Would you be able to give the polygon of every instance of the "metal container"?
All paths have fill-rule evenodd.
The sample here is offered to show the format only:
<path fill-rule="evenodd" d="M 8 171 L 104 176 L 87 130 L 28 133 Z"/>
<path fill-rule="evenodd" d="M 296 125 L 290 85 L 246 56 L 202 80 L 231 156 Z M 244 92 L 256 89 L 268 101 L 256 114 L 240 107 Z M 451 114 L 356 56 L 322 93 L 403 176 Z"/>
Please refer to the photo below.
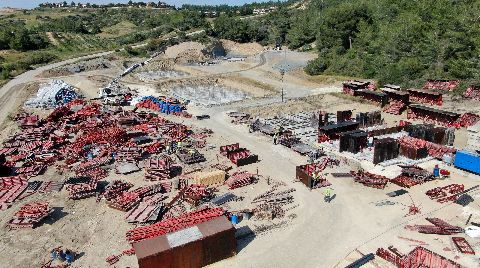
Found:
<path fill-rule="evenodd" d="M 472 152 L 461 151 L 457 151 L 455 158 L 454 166 L 472 173 L 480 174 L 480 155 Z"/>
<path fill-rule="evenodd" d="M 205 266 L 236 255 L 236 248 L 235 229 L 224 215 L 206 222 L 184 229 L 164 235 L 144 240 L 133 244 L 140 268 L 195 268 Z"/>

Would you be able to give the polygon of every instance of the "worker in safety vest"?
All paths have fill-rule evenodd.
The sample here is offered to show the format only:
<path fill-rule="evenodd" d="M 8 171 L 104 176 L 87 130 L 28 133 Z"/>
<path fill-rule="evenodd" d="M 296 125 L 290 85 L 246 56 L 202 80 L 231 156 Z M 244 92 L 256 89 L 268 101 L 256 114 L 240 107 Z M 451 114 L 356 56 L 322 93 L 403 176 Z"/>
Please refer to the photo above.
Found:
<path fill-rule="evenodd" d="M 182 146 L 182 142 L 180 141 L 178 141 L 177 144 L 177 151 L 181 151 L 180 150 Z"/>
<path fill-rule="evenodd" d="M 330 203 L 331 199 L 332 189 L 329 187 L 328 187 L 324 190 L 324 194 L 325 202 L 326 202 Z"/>
<path fill-rule="evenodd" d="M 316 185 L 319 180 L 320 176 L 319 172 L 313 171 L 312 174 L 312 183 L 311 188 L 312 188 Z"/>

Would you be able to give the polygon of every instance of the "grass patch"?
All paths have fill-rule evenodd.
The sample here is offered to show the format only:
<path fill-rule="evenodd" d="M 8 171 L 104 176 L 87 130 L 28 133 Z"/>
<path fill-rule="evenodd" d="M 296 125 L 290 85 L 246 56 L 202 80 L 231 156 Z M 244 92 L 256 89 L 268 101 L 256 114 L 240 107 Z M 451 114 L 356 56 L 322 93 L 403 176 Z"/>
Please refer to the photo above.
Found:
<path fill-rule="evenodd" d="M 330 95 L 341 99 L 348 100 L 354 102 L 365 104 L 372 104 L 370 101 L 366 100 L 363 98 L 357 96 L 353 96 L 339 92 L 335 92 L 331 93 L 327 93 Z"/>
<path fill-rule="evenodd" d="M 306 79 L 311 82 L 322 84 L 333 84 L 346 81 L 347 80 L 352 80 L 357 78 L 345 76 L 331 75 L 316 75 L 314 76 L 306 75 Z"/>
<path fill-rule="evenodd" d="M 240 76 L 237 76 L 230 78 L 234 81 L 251 86 L 262 89 L 269 92 L 276 92 L 275 88 L 272 85 L 264 83 L 261 82 L 250 78 Z"/>
<path fill-rule="evenodd" d="M 127 21 L 123 21 L 119 23 L 112 26 L 101 29 L 101 33 L 97 34 L 97 36 L 105 38 L 111 38 L 129 34 L 137 30 L 137 26 L 131 22 Z"/>

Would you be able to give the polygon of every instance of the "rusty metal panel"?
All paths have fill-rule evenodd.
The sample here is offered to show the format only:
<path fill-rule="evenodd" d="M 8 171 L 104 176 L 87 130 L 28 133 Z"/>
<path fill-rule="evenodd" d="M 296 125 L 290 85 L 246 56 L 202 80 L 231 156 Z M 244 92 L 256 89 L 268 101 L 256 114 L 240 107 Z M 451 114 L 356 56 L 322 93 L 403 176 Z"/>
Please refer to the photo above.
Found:
<path fill-rule="evenodd" d="M 133 244 L 137 256 L 138 262 L 140 268 L 192 268 L 202 267 L 232 256 L 236 255 L 236 250 L 235 229 L 225 216 L 222 216 L 200 224 L 161 236 L 141 241 Z"/>

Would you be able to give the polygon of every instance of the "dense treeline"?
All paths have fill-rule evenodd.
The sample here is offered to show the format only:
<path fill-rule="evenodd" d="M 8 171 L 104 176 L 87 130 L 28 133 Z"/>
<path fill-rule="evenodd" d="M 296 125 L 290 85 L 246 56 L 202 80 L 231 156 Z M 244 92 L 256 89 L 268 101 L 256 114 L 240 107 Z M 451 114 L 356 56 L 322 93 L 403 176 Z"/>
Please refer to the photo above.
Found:
<path fill-rule="evenodd" d="M 220 17 L 215 20 L 211 35 L 230 39 L 241 42 L 258 41 L 265 44 L 279 42 L 287 45 L 293 49 L 308 49 L 314 46 L 319 58 L 311 62 L 305 70 L 310 74 L 334 74 L 378 79 L 382 82 L 398 83 L 407 86 L 414 86 L 428 78 L 452 78 L 468 80 L 480 80 L 480 18 L 480 2 L 473 0 L 424 0 L 420 1 L 402 0 L 361 0 L 357 1 L 335 0 L 311 0 L 305 9 L 283 7 L 277 11 L 252 21 L 240 21 L 238 17 Z"/>
<path fill-rule="evenodd" d="M 480 32 L 478 14 L 480 14 L 480 2 L 473 0 L 428 0 L 418 1 L 396 0 L 344 1 L 329 1 L 313 0 L 309 10 L 305 12 L 305 18 L 318 18 L 310 22 L 310 27 L 317 29 L 316 38 L 316 48 L 319 54 L 318 59 L 310 63 L 306 70 L 311 74 L 330 73 L 378 79 L 382 82 L 400 83 L 406 86 L 417 86 L 427 78 L 451 78 L 467 80 L 479 80 Z"/>
<path fill-rule="evenodd" d="M 188 10 L 168 13 L 153 10 L 131 9 L 104 9 L 79 15 L 56 18 L 42 18 L 44 22 L 37 26 L 39 30 L 47 32 L 66 32 L 90 34 L 97 34 L 101 32 L 101 28 L 112 26 L 123 21 L 129 21 L 141 29 L 147 30 L 155 28 L 160 26 L 165 27 L 177 28 L 183 31 L 206 26 L 208 22 L 198 12 L 186 11 Z"/>
<path fill-rule="evenodd" d="M 239 15 L 244 16 L 253 14 L 254 9 L 268 8 L 273 6 L 278 7 L 284 7 L 288 6 L 297 1 L 298 0 L 288 0 L 286 1 L 271 1 L 261 2 L 257 3 L 257 2 L 246 4 L 240 6 L 228 5 L 225 4 L 221 5 L 194 5 L 186 4 L 182 5 L 182 9 L 196 11 L 214 11 L 219 14 L 221 13 L 229 16 L 234 15 Z"/>
<path fill-rule="evenodd" d="M 233 40 L 239 42 L 258 42 L 264 45 L 278 43 L 282 43 L 285 39 L 287 33 L 290 26 L 289 10 L 284 7 L 280 7 L 277 11 L 267 14 L 264 16 L 253 19 L 243 19 L 238 16 L 224 14 L 214 20 L 211 28 L 207 29 L 208 34 L 215 37 Z"/>
<path fill-rule="evenodd" d="M 13 49 L 21 51 L 34 50 L 40 49 L 44 48 L 48 46 L 48 42 L 45 35 L 37 32 L 38 31 L 27 29 L 23 23 L 7 21 L 0 23 L 0 50 L 7 49 Z"/>

